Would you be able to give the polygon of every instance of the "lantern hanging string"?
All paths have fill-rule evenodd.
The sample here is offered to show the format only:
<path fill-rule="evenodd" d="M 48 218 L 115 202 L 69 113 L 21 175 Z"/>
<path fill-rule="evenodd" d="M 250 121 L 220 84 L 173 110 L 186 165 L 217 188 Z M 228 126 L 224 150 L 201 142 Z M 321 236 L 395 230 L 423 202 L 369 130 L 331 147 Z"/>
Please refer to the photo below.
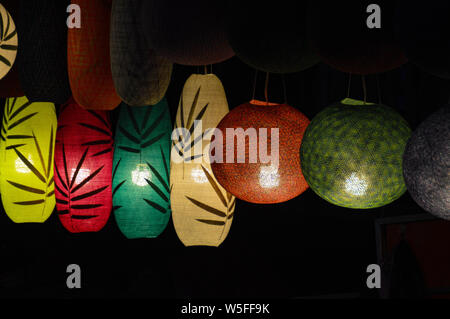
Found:
<path fill-rule="evenodd" d="M 207 65 L 204 65 L 204 74 L 208 74 Z"/>
<path fill-rule="evenodd" d="M 269 72 L 266 72 L 265 88 L 264 92 L 265 96 L 266 103 L 268 103 L 268 88 L 269 76 Z"/>
<path fill-rule="evenodd" d="M 378 96 L 378 103 L 381 104 L 382 104 L 381 95 L 381 91 L 379 77 L 377 73 L 376 75 L 377 86 Z"/>
<path fill-rule="evenodd" d="M 258 74 L 258 70 L 256 69 L 255 69 L 255 75 L 254 80 L 253 91 L 252 100 L 256 99 L 255 98 L 256 90 L 257 78 Z"/>
<path fill-rule="evenodd" d="M 364 102 L 365 104 L 367 101 L 367 93 L 366 82 L 365 77 L 366 76 L 362 75 L 362 84 L 363 88 Z"/>

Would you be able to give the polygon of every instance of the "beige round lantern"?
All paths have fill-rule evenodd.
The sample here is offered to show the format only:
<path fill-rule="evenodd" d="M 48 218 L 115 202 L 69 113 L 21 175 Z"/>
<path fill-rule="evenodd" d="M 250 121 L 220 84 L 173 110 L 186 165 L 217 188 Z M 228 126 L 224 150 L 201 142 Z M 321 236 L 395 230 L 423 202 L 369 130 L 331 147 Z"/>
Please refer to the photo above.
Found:
<path fill-rule="evenodd" d="M 13 65 L 16 58 L 18 45 L 18 38 L 16 28 L 13 19 L 9 13 L 0 2 L 0 80 L 9 72 Z"/>
<path fill-rule="evenodd" d="M 193 74 L 188 79 L 184 86 L 180 100 L 172 136 L 173 144 L 172 148 L 170 177 L 172 218 L 177 235 L 185 246 L 219 246 L 227 236 L 232 222 L 235 204 L 235 197 L 222 188 L 213 175 L 209 161 L 209 145 L 213 130 L 229 110 L 225 92 L 220 80 L 214 74 Z"/>

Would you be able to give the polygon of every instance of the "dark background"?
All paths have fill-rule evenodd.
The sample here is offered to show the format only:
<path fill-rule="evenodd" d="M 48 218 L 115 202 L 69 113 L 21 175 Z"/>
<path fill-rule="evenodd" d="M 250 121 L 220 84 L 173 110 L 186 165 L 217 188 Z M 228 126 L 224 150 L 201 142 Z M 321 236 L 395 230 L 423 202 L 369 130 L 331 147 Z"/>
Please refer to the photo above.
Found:
<path fill-rule="evenodd" d="M 237 200 L 235 217 L 229 235 L 220 247 L 184 247 L 177 237 L 171 222 L 159 238 L 127 240 L 120 232 L 112 215 L 104 229 L 97 233 L 70 234 L 61 224 L 54 213 L 44 224 L 14 224 L 0 206 L 0 297 L 251 297 L 301 297 L 346 294 L 369 298 L 378 298 L 377 291 L 366 288 L 366 266 L 377 262 L 374 225 L 374 220 L 379 217 L 426 213 L 406 193 L 398 200 L 384 207 L 370 210 L 353 210 L 332 205 L 320 198 L 309 188 L 305 193 L 285 203 L 269 205 L 257 205 Z M 450 82 L 427 74 L 409 63 L 390 72 L 366 77 L 368 101 L 381 101 L 397 110 L 409 123 L 413 129 L 430 114 L 449 99 Z M 326 106 L 347 96 L 349 76 L 321 63 L 303 72 L 285 75 L 288 103 L 301 111 L 311 119 Z M 227 61 L 213 66 L 213 72 L 223 81 L 230 108 L 251 100 L 256 72 L 235 57 Z M 175 65 L 167 95 L 173 121 L 178 105 L 178 100 L 184 83 L 191 73 L 203 73 L 203 68 Z M 73 262 L 81 267 L 82 288 L 69 290 L 66 286 L 66 267 Z M 283 102 L 282 76 L 274 74 L 269 77 L 269 100 L 276 102 Z M 352 76 L 350 92 L 352 98 L 363 98 L 361 76 Z M 256 87 L 256 97 L 264 99 L 264 74 L 260 72 Z M 117 119 L 118 109 L 110 113 L 114 123 Z M 446 243 L 432 249 L 449 249 Z"/>

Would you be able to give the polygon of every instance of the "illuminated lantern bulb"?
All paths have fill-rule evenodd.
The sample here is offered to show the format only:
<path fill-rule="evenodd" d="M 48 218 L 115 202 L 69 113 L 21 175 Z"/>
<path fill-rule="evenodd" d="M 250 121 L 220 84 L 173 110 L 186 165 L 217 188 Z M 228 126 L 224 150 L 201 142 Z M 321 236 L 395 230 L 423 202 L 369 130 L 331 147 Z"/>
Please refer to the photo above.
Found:
<path fill-rule="evenodd" d="M 165 229 L 170 219 L 171 214 L 170 205 L 170 189 L 169 184 L 171 133 L 172 127 L 169 110 L 165 97 L 159 104 L 136 107 L 132 107 L 122 102 L 120 108 L 120 114 L 116 129 L 114 153 L 113 180 L 113 204 L 115 220 L 122 233 L 128 238 L 154 238 L 159 236 Z"/>
<path fill-rule="evenodd" d="M 249 202 L 265 204 L 283 202 L 291 199 L 303 193 L 308 187 L 301 170 L 298 153 L 304 132 L 309 123 L 308 118 L 301 112 L 289 105 L 252 100 L 233 109 L 220 122 L 216 128 L 223 133 L 223 139 L 215 135 L 212 144 L 215 149 L 211 159 L 211 165 L 214 175 L 222 186 L 229 192 L 238 198 Z M 222 158 L 217 155 L 218 149 L 223 149 Z"/>
<path fill-rule="evenodd" d="M 212 132 L 219 122 L 228 112 L 228 105 L 224 89 L 220 80 L 214 74 L 194 74 L 189 77 L 184 86 L 180 100 L 175 121 L 175 129 L 172 135 L 173 145 L 171 151 L 170 178 L 172 218 L 177 235 L 185 246 L 219 246 L 227 236 L 233 220 L 236 199 L 222 187 L 213 175 L 209 161 L 210 140 Z"/>
<path fill-rule="evenodd" d="M 101 230 L 108 220 L 112 209 L 112 190 L 111 186 L 113 153 L 113 141 L 110 122 L 107 111 L 90 111 L 82 108 L 71 98 L 68 103 L 62 105 L 59 116 L 55 150 L 55 189 L 57 214 L 63 226 L 72 233 L 87 232 L 95 232 Z"/>
<path fill-rule="evenodd" d="M 0 79 L 2 79 L 11 69 L 15 61 L 17 53 L 18 43 L 18 37 L 15 25 L 13 19 L 10 14 L 0 2 L 0 20 L 1 24 L 0 26 L 1 30 L 0 37 Z"/>
<path fill-rule="evenodd" d="M 326 108 L 315 116 L 306 130 L 300 150 L 301 165 L 303 174 L 311 189 L 321 197 L 333 204 L 345 207 L 363 209 L 379 207 L 390 203 L 402 195 L 406 190 L 402 172 L 402 155 L 411 132 L 407 123 L 398 113 L 388 106 L 363 102 L 347 98 Z"/>
<path fill-rule="evenodd" d="M 6 100 L 2 123 L 0 150 L 0 186 L 2 193 L 2 202 L 6 213 L 15 223 L 41 223 L 46 221 L 53 211 L 55 206 L 53 166 L 55 139 L 57 123 L 54 103 L 30 103 L 26 97 L 20 98 L 10 98 Z"/>
<path fill-rule="evenodd" d="M 446 105 L 422 122 L 417 129 L 413 132 L 411 137 L 407 144 L 403 158 L 403 170 L 406 186 L 413 199 L 425 210 L 438 217 L 445 219 L 450 220 L 450 110 L 450 106 Z"/>

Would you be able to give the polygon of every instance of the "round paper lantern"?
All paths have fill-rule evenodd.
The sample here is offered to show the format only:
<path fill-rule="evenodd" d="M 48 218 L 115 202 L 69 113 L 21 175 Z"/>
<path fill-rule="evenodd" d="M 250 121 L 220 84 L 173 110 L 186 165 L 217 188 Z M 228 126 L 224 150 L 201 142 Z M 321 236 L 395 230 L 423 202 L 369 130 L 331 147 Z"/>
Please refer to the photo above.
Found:
<path fill-rule="evenodd" d="M 113 153 L 113 141 L 110 122 L 107 111 L 84 110 L 71 98 L 68 103 L 62 106 L 58 119 L 58 127 L 55 150 L 55 171 L 56 205 L 58 217 L 65 228 L 72 233 L 85 232 L 95 232 L 101 230 L 109 218 L 112 208 L 112 193 L 111 188 Z"/>
<path fill-rule="evenodd" d="M 121 105 L 119 120 L 117 126 L 115 139 L 113 181 L 113 204 L 115 217 L 118 227 L 127 238 L 154 238 L 160 235 L 166 227 L 170 218 L 170 194 L 169 179 L 171 136 L 171 126 L 170 115 L 166 99 L 164 99 L 156 105 L 137 107 L 131 107 L 123 103 Z"/>
<path fill-rule="evenodd" d="M 224 5 L 222 1 L 198 0 L 194 2 L 171 0 L 149 0 L 143 2 L 142 15 L 142 20 L 144 23 L 144 33 L 151 47 L 157 52 L 166 57 L 172 62 L 185 65 L 204 65 L 218 63 L 228 59 L 234 55 L 234 54 L 228 43 L 225 30 Z"/>
<path fill-rule="evenodd" d="M 340 1 L 315 0 L 310 2 L 311 6 L 311 27 L 313 44 L 322 61 L 341 71 L 356 74 L 369 74 L 385 72 L 400 66 L 407 61 L 402 50 L 395 39 L 393 23 L 393 17 L 395 10 L 395 1 L 389 0 L 381 0 L 376 2 L 381 11 L 381 28 L 368 28 L 367 21 L 372 11 L 367 13 L 367 7 L 374 1 L 366 0 L 348 0 L 344 2 Z"/>
<path fill-rule="evenodd" d="M 423 5 L 413 5 L 409 1 L 397 0 L 397 8 L 395 20 L 397 37 L 402 46 L 408 59 L 425 71 L 443 78 L 450 79 L 450 44 L 447 40 L 450 36 L 450 23 L 448 16 L 450 9 L 450 3 L 446 0 L 432 0 Z"/>
<path fill-rule="evenodd" d="M 403 158 L 403 170 L 406 186 L 413 199 L 425 210 L 441 218 L 450 220 L 450 123 L 450 105 L 446 105 L 430 116 L 413 132 L 411 137 L 407 144 Z"/>
<path fill-rule="evenodd" d="M 62 104 L 68 100 L 71 94 L 67 70 L 67 29 L 66 20 L 67 16 L 66 9 L 70 2 L 69 0 L 56 1 L 50 0 L 21 0 L 21 7 L 25 9 L 20 11 L 20 18 L 18 24 L 18 28 L 20 36 L 20 51 L 18 57 L 18 66 L 20 81 L 25 94 L 30 101 L 44 101 Z"/>
<path fill-rule="evenodd" d="M 176 117 L 175 124 L 177 134 L 171 134 L 174 141 L 171 153 L 171 169 L 170 173 L 172 217 L 176 233 L 185 246 L 219 246 L 225 239 L 230 229 L 234 213 L 235 199 L 232 195 L 222 188 L 212 173 L 208 157 L 210 141 L 212 131 L 228 111 L 228 105 L 224 89 L 219 79 L 214 74 L 193 74 L 187 80 L 183 89 Z"/>
<path fill-rule="evenodd" d="M 250 202 L 264 204 L 284 202 L 297 196 L 305 191 L 308 187 L 302 174 L 298 152 L 305 130 L 309 123 L 308 118 L 302 113 L 289 105 L 265 102 L 253 100 L 235 108 L 223 118 L 217 127 L 223 133 L 223 138 L 218 145 L 223 148 L 223 155 L 222 162 L 215 162 L 211 164 L 214 175 L 223 187 L 238 198 Z M 243 160 L 239 160 L 240 152 Z M 267 151 L 261 151 L 264 146 Z M 255 138 L 251 137 L 253 131 Z M 278 147 L 278 154 L 275 152 Z"/>
<path fill-rule="evenodd" d="M 15 26 L 14 21 L 10 14 L 1 3 L 0 6 L 0 80 L 9 72 L 13 65 L 16 58 L 18 46 L 18 38 L 17 31 Z"/>
<path fill-rule="evenodd" d="M 279 1 L 269 4 L 263 4 L 256 6 L 243 6 L 241 0 L 228 0 L 227 21 L 227 33 L 230 44 L 237 56 L 244 62 L 252 67 L 266 72 L 281 73 L 297 72 L 308 68 L 319 62 L 319 58 L 312 50 L 310 39 L 310 31 L 307 24 L 308 12 L 306 1 Z"/>
<path fill-rule="evenodd" d="M 68 31 L 68 70 L 70 85 L 75 101 L 84 108 L 98 110 L 110 110 L 115 108 L 119 105 L 121 101 L 115 90 L 114 83 L 112 78 L 110 58 L 110 30 L 111 0 L 72 0 L 71 3 L 79 5 L 81 9 L 81 28 L 70 28 Z"/>
<path fill-rule="evenodd" d="M 5 106 L 0 137 L 2 141 L 2 147 L 0 163 L 0 182 L 2 193 L 2 201 L 5 211 L 12 221 L 16 223 L 42 223 L 50 216 L 55 206 L 53 169 L 54 149 L 57 124 L 54 103 L 30 103 L 26 97 L 7 99 Z"/>
<path fill-rule="evenodd" d="M 302 171 L 306 180 L 313 191 L 321 197 L 335 205 L 351 208 L 365 209 L 379 207 L 390 203 L 401 196 L 406 190 L 402 172 L 402 155 L 411 132 L 407 123 L 398 113 L 388 106 L 368 103 L 347 98 L 338 103 L 326 108 L 313 118 L 305 133 L 300 150 Z"/>
<path fill-rule="evenodd" d="M 124 102 L 131 106 L 153 105 L 158 103 L 164 96 L 170 82 L 173 65 L 167 59 L 151 48 L 145 40 L 145 34 L 143 31 L 141 15 L 145 1 L 139 0 L 115 0 L 113 4 L 111 18 L 111 33 L 110 37 L 111 53 L 111 66 L 114 83 L 118 94 Z"/>

